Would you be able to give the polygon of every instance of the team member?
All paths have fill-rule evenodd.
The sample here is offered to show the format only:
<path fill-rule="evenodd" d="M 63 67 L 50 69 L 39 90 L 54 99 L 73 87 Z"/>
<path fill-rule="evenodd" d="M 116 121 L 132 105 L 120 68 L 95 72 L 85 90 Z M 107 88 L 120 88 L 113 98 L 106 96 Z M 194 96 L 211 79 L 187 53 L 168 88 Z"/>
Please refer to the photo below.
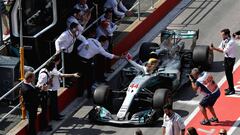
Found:
<path fill-rule="evenodd" d="M 87 23 L 88 23 L 91 18 L 91 10 L 94 8 L 89 9 L 88 5 L 87 4 L 87 0 L 79 0 L 79 2 L 73 7 L 80 10 L 81 12 L 81 16 L 80 16 L 81 18 L 79 20 L 81 25 L 85 27 Z"/>
<path fill-rule="evenodd" d="M 219 88 L 213 79 L 212 75 L 206 72 L 202 72 L 201 75 L 198 68 L 193 68 L 189 77 L 191 84 L 193 90 L 198 91 L 202 94 L 205 95 L 199 104 L 200 109 L 204 117 L 204 120 L 202 121 L 201 122 L 202 125 L 210 125 L 210 122 L 218 122 L 218 118 L 217 117 L 213 106 L 219 97 L 220 95 L 220 90 Z M 206 108 L 209 110 L 213 117 L 209 120 L 207 115 Z"/>
<path fill-rule="evenodd" d="M 101 22 L 99 26 L 97 27 L 96 32 L 96 36 L 97 40 L 100 36 L 104 36 L 108 37 L 108 42 L 103 46 L 105 50 L 106 50 L 111 53 L 112 53 L 113 43 L 112 39 L 114 31 L 116 31 L 117 27 L 117 25 L 116 24 L 112 22 L 112 12 L 114 12 L 110 9 L 107 9 L 105 12 L 104 16 L 101 17 Z M 106 72 L 110 73 L 114 70 L 111 69 L 111 60 L 107 59 L 106 58 L 102 56 L 98 56 L 96 64 L 100 64 L 99 65 L 101 68 L 102 66 L 105 71 Z M 105 61 L 105 63 L 101 62 L 104 61 Z"/>
<path fill-rule="evenodd" d="M 64 52 L 64 58 L 65 64 L 64 62 L 65 67 L 65 71 L 68 73 L 72 73 L 75 72 L 74 66 L 75 67 L 76 67 L 75 62 L 72 61 L 74 57 L 73 50 L 76 39 L 77 39 L 83 42 L 83 44 L 87 44 L 87 42 L 86 38 L 79 33 L 79 24 L 72 22 L 70 25 L 70 29 L 63 32 L 58 38 L 55 42 L 56 53 L 59 53 L 62 49 Z"/>
<path fill-rule="evenodd" d="M 83 86 L 84 83 L 85 84 L 87 89 L 88 97 L 91 97 L 91 87 L 93 80 L 93 73 L 92 75 L 93 69 L 93 59 L 95 55 L 100 54 L 110 59 L 116 59 L 120 58 L 119 56 L 106 52 L 102 46 L 103 45 L 107 42 L 108 38 L 104 36 L 100 36 L 98 40 L 91 38 L 88 39 L 88 44 L 83 45 L 79 45 L 78 50 L 79 60 L 81 67 L 79 70 L 80 70 L 80 74 L 81 72 L 83 77 L 82 79 L 85 81 L 81 81 L 83 84 L 80 84 L 80 87 L 84 87 Z M 95 72 L 99 72 L 103 74 L 103 72 L 98 70 Z M 82 92 L 83 92 L 83 90 L 79 91 Z M 79 94 L 82 95 L 83 93 Z"/>
<path fill-rule="evenodd" d="M 132 12 L 131 11 L 127 11 L 129 10 L 123 5 L 122 0 L 107 0 L 104 5 L 104 8 L 107 9 L 111 9 L 113 10 L 115 15 L 120 18 L 124 18 L 126 16 L 131 16 L 132 14 Z"/>
<path fill-rule="evenodd" d="M 38 95 L 39 91 L 35 88 L 34 84 L 31 84 L 34 82 L 35 78 L 35 76 L 33 72 L 28 71 L 28 72 L 25 73 L 25 78 L 21 87 L 21 93 L 23 97 L 24 100 L 23 101 L 27 111 L 28 115 L 29 122 L 28 127 L 28 135 L 36 135 L 36 128 L 35 123 L 37 114 L 37 110 L 39 103 L 39 99 Z"/>
<path fill-rule="evenodd" d="M 228 95 L 235 94 L 234 84 L 233 79 L 233 74 L 232 74 L 235 61 L 236 57 L 236 43 L 234 39 L 232 37 L 231 39 L 230 30 L 228 29 L 224 29 L 220 31 L 222 32 L 221 33 L 222 41 L 217 49 L 215 46 L 214 48 L 213 44 L 211 44 L 210 49 L 220 52 L 224 54 L 224 62 L 225 72 L 229 88 L 225 90 L 225 95 Z"/>
<path fill-rule="evenodd" d="M 163 122 L 162 129 L 163 135 L 184 135 L 185 131 L 185 126 L 183 120 L 180 115 L 173 111 L 172 109 L 172 105 L 171 104 L 167 104 L 163 106 L 164 111 Z"/>
<path fill-rule="evenodd" d="M 68 17 L 67 22 L 67 28 L 70 29 L 71 29 L 70 26 L 73 22 L 77 24 L 78 24 L 78 31 L 79 33 L 77 34 L 82 34 L 84 29 L 83 27 L 79 22 L 79 21 L 81 17 L 81 10 L 74 8 L 72 11 L 72 12 L 71 16 Z"/>
<path fill-rule="evenodd" d="M 78 26 L 80 25 L 74 22 L 73 21 L 70 25 L 70 29 L 65 31 L 59 36 L 55 42 L 55 45 L 56 53 L 58 53 L 62 50 L 64 50 L 65 53 L 70 54 L 73 50 L 74 46 L 73 46 L 76 40 L 77 39 L 81 41 L 85 44 L 87 44 L 87 42 L 86 38 L 79 33 L 79 31 Z"/>
<path fill-rule="evenodd" d="M 52 71 L 56 64 L 50 61 L 51 62 L 48 62 L 44 68 L 40 70 L 38 78 L 38 81 L 36 87 L 38 87 L 40 90 L 40 104 L 42 111 L 40 117 L 40 127 L 42 131 L 51 131 L 52 129 L 52 128 L 49 124 L 48 126 L 47 115 L 47 110 L 48 104 L 49 94 L 48 92 L 51 87 L 52 83 L 52 76 L 50 75 L 50 71 Z"/>
<path fill-rule="evenodd" d="M 130 64 L 131 64 L 139 70 L 143 72 L 145 74 L 152 74 L 155 70 L 157 67 L 159 63 L 159 61 L 155 58 L 150 58 L 147 62 L 145 66 L 143 66 L 139 64 L 138 64 L 134 61 L 132 60 L 132 56 L 128 53 L 126 56 L 126 58 Z"/>
<path fill-rule="evenodd" d="M 114 31 L 116 31 L 117 27 L 117 25 L 116 24 L 112 22 L 112 11 L 111 9 L 107 9 L 105 12 L 104 16 L 101 18 L 101 22 L 99 26 L 98 26 L 96 30 L 96 34 L 97 40 L 100 36 L 104 36 L 108 37 L 109 44 L 108 42 L 107 46 L 106 44 L 104 48 L 106 50 L 110 50 L 108 51 L 112 52 L 112 39 Z"/>
<path fill-rule="evenodd" d="M 57 70 L 57 67 L 61 61 L 60 56 L 61 55 L 55 55 L 54 59 L 53 57 L 53 62 L 55 63 L 55 67 L 54 68 L 50 73 L 52 77 L 52 83 L 51 88 L 49 92 L 50 96 L 50 113 L 51 119 L 56 120 L 61 120 L 63 116 L 59 114 L 58 105 L 57 91 L 60 89 L 60 83 L 61 77 L 74 77 L 78 78 L 81 77 L 77 74 L 79 73 L 69 74 L 64 74 Z"/>

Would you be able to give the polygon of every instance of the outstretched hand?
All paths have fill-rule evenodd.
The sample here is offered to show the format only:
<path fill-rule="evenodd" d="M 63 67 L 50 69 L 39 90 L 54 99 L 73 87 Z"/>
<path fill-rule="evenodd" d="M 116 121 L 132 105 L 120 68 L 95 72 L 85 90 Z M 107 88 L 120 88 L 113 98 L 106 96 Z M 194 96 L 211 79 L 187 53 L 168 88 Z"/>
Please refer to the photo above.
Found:
<path fill-rule="evenodd" d="M 79 73 L 75 73 L 74 72 L 73 77 L 78 78 L 81 76 Z"/>
<path fill-rule="evenodd" d="M 131 11 L 126 11 L 125 15 L 128 16 L 132 16 L 133 14 L 133 12 Z"/>
<path fill-rule="evenodd" d="M 132 60 L 132 55 L 129 53 L 128 52 L 125 56 L 126 59 L 128 60 Z"/>

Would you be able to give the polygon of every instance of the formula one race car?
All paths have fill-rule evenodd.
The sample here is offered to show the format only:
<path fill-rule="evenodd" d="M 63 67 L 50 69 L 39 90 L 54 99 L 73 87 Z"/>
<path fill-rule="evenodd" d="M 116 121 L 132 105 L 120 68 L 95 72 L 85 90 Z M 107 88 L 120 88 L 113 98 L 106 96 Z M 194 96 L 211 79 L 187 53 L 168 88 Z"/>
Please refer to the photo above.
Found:
<path fill-rule="evenodd" d="M 196 46 L 196 41 L 198 37 L 198 31 L 188 30 L 167 30 L 162 33 L 161 38 L 162 42 L 161 45 L 154 43 L 143 43 L 140 48 L 139 53 L 139 58 L 143 66 L 149 58 L 156 58 L 159 60 L 159 64 L 155 71 L 151 74 L 146 74 L 137 70 L 133 67 L 124 68 L 123 71 L 125 78 L 134 78 L 126 85 L 127 87 L 120 90 L 113 90 L 107 85 L 101 85 L 95 89 L 93 99 L 96 106 L 89 112 L 89 119 L 94 122 L 98 122 L 116 124 L 132 124 L 136 125 L 147 124 L 152 124 L 158 120 L 163 114 L 163 105 L 167 103 L 172 103 L 172 93 L 188 82 L 187 75 L 192 67 L 196 66 L 208 69 L 213 60 L 213 53 L 209 50 L 208 46 Z M 188 47 L 191 49 L 185 49 L 185 42 L 182 41 L 190 38 L 193 41 L 191 46 Z"/>

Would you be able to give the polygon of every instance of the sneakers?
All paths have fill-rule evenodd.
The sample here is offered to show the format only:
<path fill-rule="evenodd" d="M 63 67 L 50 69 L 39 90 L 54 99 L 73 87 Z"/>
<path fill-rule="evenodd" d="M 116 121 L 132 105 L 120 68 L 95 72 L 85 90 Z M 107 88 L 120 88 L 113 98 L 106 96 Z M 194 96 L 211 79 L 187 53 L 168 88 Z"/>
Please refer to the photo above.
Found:
<path fill-rule="evenodd" d="M 211 125 L 210 121 L 205 119 L 199 123 L 202 125 Z"/>
<path fill-rule="evenodd" d="M 234 92 L 236 91 L 232 90 L 227 89 L 226 91 L 225 89 L 225 95 L 231 95 L 236 93 Z"/>
<path fill-rule="evenodd" d="M 210 118 L 212 119 L 209 119 L 210 122 L 214 122 L 218 123 L 219 122 L 218 118 L 214 117 Z"/>

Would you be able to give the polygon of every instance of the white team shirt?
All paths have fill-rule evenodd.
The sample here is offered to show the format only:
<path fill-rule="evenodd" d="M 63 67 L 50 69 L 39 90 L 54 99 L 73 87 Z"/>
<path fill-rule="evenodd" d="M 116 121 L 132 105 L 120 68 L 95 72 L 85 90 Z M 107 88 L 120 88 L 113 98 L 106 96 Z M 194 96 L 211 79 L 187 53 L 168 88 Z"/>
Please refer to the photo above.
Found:
<path fill-rule="evenodd" d="M 103 35 L 106 36 L 113 36 L 113 32 L 116 31 L 117 27 L 117 25 L 110 20 L 104 17 L 103 17 L 99 20 L 103 21 L 107 21 L 108 23 L 107 29 L 106 27 L 105 29 L 99 25 L 96 30 L 96 34 L 97 38 L 98 38 Z"/>
<path fill-rule="evenodd" d="M 173 114 L 170 118 L 165 114 L 164 113 L 163 119 L 163 123 L 162 127 L 165 127 L 165 135 L 180 135 L 180 131 L 186 128 L 185 127 L 183 120 L 180 115 L 176 114 L 178 113 L 173 112 Z"/>
<path fill-rule="evenodd" d="M 52 91 L 57 91 L 60 87 L 60 79 L 62 78 L 60 78 L 62 75 L 62 73 L 58 71 L 56 67 L 50 72 L 50 73 L 52 77 L 52 88 L 51 86 Z"/>
<path fill-rule="evenodd" d="M 114 54 L 109 53 L 106 51 L 104 49 L 99 41 L 95 39 L 91 38 L 89 38 L 88 40 L 87 38 L 88 44 L 83 44 L 79 45 L 78 49 L 77 47 L 78 51 L 78 55 L 86 59 L 90 59 L 94 57 L 95 55 L 100 54 L 110 59 L 113 59 L 114 58 Z"/>
<path fill-rule="evenodd" d="M 237 45 L 234 39 L 233 38 L 229 39 L 231 38 L 224 40 L 220 43 L 219 48 L 222 49 L 223 49 L 224 56 L 227 58 L 231 57 L 229 58 L 235 58 L 236 56 L 236 49 Z"/>
<path fill-rule="evenodd" d="M 71 17 L 68 17 L 67 22 L 67 28 L 70 29 L 71 22 L 72 24 L 73 22 L 78 24 L 79 35 L 80 34 L 82 34 L 84 29 L 77 19 L 73 16 L 69 16 Z"/>
<path fill-rule="evenodd" d="M 107 0 L 104 5 L 105 8 L 109 8 L 113 9 L 115 15 L 116 13 L 117 16 L 121 16 L 119 17 L 124 18 L 125 16 L 125 12 L 129 11 L 127 9 L 123 4 L 121 0 L 117 1 L 118 0 Z M 121 11 L 120 12 L 118 8 L 120 8 Z M 122 11 L 124 12 L 121 12 Z"/>
<path fill-rule="evenodd" d="M 38 78 L 38 81 L 36 86 L 39 87 L 43 86 L 43 85 L 48 83 L 48 79 L 49 80 L 51 76 L 49 72 L 48 72 L 46 68 L 44 68 L 40 70 Z"/>
<path fill-rule="evenodd" d="M 64 50 L 65 53 L 71 53 L 73 50 L 75 41 L 76 41 L 76 38 L 79 39 L 80 40 L 84 43 L 82 44 L 86 44 L 88 43 L 85 37 L 80 34 L 77 33 L 77 38 L 73 37 L 73 36 L 70 30 L 67 30 L 63 32 L 58 38 L 55 42 L 55 48 L 57 52 L 62 51 L 60 50 Z"/>

